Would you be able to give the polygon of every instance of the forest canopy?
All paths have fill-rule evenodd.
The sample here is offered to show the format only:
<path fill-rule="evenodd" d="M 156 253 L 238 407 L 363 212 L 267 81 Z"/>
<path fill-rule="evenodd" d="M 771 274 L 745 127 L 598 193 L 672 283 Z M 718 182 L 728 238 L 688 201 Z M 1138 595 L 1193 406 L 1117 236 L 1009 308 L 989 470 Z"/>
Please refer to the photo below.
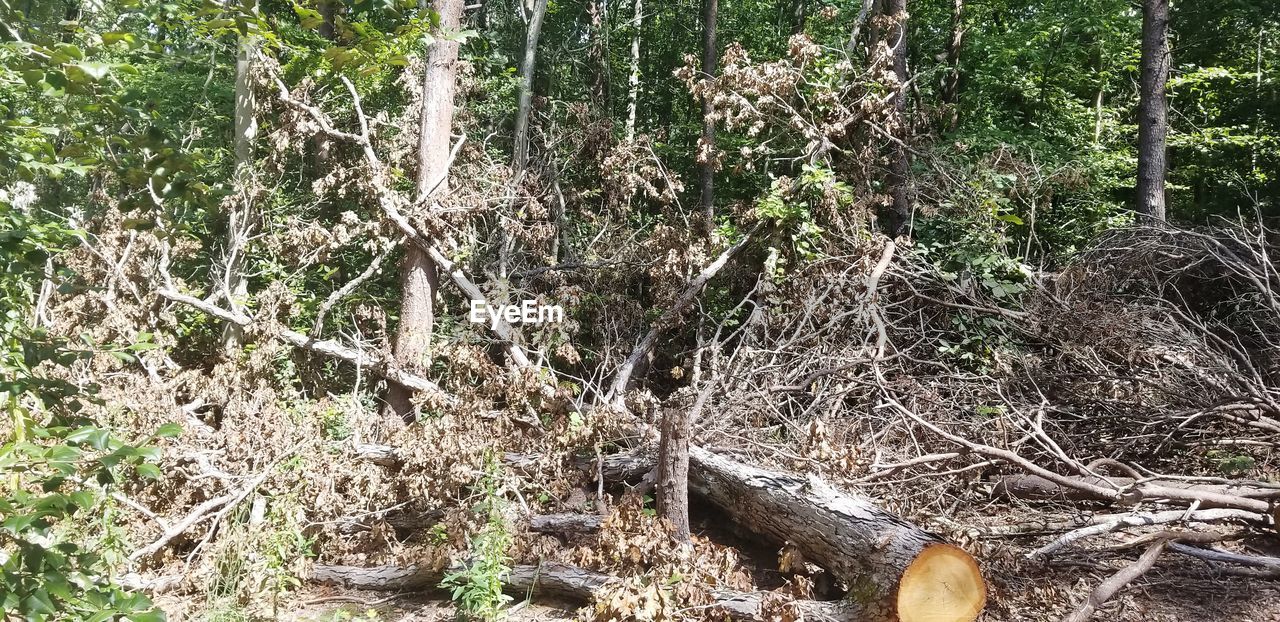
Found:
<path fill-rule="evenodd" d="M 741 620 L 1263 620 L 1280 608 L 1280 554 L 1274 544 L 1280 472 L 1280 2 L 1239 0 L 0 0 L 0 620 Z"/>

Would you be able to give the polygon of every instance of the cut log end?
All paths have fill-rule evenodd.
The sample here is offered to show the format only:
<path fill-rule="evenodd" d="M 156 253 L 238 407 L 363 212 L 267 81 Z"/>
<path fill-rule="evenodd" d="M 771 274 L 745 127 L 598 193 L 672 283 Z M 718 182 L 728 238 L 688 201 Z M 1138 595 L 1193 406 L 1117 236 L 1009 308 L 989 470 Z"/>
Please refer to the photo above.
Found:
<path fill-rule="evenodd" d="M 986 587 L 976 561 L 965 551 L 953 545 L 938 543 L 926 547 L 907 568 L 900 581 L 897 596 L 897 609 L 899 622 L 973 622 L 985 606 Z"/>

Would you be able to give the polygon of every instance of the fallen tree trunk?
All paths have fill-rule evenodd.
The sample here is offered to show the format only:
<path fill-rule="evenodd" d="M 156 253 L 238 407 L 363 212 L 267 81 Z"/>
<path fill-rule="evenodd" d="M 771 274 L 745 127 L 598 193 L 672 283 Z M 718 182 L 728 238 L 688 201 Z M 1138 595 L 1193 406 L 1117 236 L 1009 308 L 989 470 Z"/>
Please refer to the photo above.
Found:
<path fill-rule="evenodd" d="M 568 534 L 593 533 L 599 530 L 603 522 L 603 518 L 599 515 L 587 514 L 547 514 L 545 515 L 535 515 L 530 518 L 529 529 L 534 532 L 543 533 Z"/>
<path fill-rule="evenodd" d="M 721 508 L 731 519 L 773 541 L 794 545 L 807 559 L 822 566 L 850 586 L 850 597 L 841 605 L 839 619 L 865 622 L 926 620 L 935 622 L 975 620 L 985 603 L 985 584 L 975 561 L 966 552 L 859 497 L 840 492 L 815 477 L 805 478 L 758 468 L 690 446 L 689 490 Z M 653 470 L 657 458 L 650 448 L 603 457 L 599 471 L 607 481 L 634 481 Z M 344 569 L 348 580 L 363 579 L 366 586 L 379 585 L 376 589 L 409 589 L 428 585 L 412 571 L 401 568 L 394 572 L 387 570 Z M 554 515 L 531 518 L 531 529 L 543 532 L 592 530 L 595 520 Z M 743 608 L 759 611 L 759 598 L 745 598 Z M 320 572 L 316 580 L 332 578 Z M 514 584 L 522 575 L 513 573 Z"/>
<path fill-rule="evenodd" d="M 561 563 L 548 562 L 538 565 L 523 565 L 514 567 L 504 581 L 504 590 L 514 595 L 556 599 L 577 603 L 589 603 L 604 588 L 619 579 L 613 576 Z M 386 591 L 420 591 L 437 589 L 446 572 L 424 567 L 387 565 L 371 567 L 333 566 L 316 566 L 310 578 L 311 582 L 355 589 Z M 783 595 L 766 592 L 740 592 L 721 590 L 714 593 L 715 607 L 734 620 L 767 621 L 763 606 L 771 598 L 787 598 Z M 845 603 L 800 600 L 789 603 L 809 619 L 824 620 L 860 621 Z"/>
<path fill-rule="evenodd" d="M 743 464 L 699 447 L 690 446 L 689 489 L 722 509 L 739 524 L 776 542 L 793 544 L 807 559 L 822 566 L 850 586 L 850 600 L 859 610 L 849 613 L 859 620 L 928 620 L 933 621 L 974 620 L 985 605 L 985 584 L 976 563 L 966 552 L 859 497 L 840 492 L 815 477 L 805 478 Z M 650 450 L 605 457 L 601 471 L 606 480 L 633 481 L 652 469 L 656 459 Z"/>
<path fill-rule="evenodd" d="M 869 621 L 973 621 L 985 605 L 985 584 L 974 558 L 964 551 L 859 497 L 843 493 L 815 477 L 806 478 L 757 468 L 690 446 L 690 489 L 719 507 L 741 525 L 779 542 L 787 542 L 849 585 L 849 601 L 859 607 L 858 619 Z"/>

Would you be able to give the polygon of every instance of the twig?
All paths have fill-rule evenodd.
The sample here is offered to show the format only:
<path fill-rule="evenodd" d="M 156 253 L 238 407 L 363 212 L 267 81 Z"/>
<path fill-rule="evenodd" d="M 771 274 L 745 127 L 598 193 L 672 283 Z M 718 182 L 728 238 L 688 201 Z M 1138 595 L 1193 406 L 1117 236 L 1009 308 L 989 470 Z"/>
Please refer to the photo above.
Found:
<path fill-rule="evenodd" d="M 340 288 L 329 295 L 319 308 L 313 327 L 314 334 L 318 336 L 323 333 L 324 322 L 327 314 L 331 308 L 365 282 L 378 273 L 383 262 L 390 254 L 392 248 L 385 248 L 374 258 L 362 273 L 349 281 Z"/>

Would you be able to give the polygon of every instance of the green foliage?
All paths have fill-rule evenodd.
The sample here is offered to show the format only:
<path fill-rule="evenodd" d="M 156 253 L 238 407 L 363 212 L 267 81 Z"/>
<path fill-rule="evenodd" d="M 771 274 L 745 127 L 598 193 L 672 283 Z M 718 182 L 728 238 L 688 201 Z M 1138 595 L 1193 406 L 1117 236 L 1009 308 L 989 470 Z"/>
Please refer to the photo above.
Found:
<path fill-rule="evenodd" d="M 1211 450 L 1206 456 L 1214 462 L 1218 470 L 1227 477 L 1240 477 L 1246 475 L 1258 465 L 1255 458 L 1249 455 L 1219 450 Z"/>
<path fill-rule="evenodd" d="M 803 261 L 811 261 L 821 256 L 824 230 L 818 221 L 823 210 L 847 210 L 853 201 L 854 193 L 847 183 L 838 180 L 830 169 L 820 166 L 805 164 L 799 179 L 779 178 L 772 183 L 768 193 L 757 202 L 755 212 L 758 217 L 769 222 L 779 229 L 788 241 L 787 254 L 792 255 Z M 784 264 L 786 259 L 781 259 L 775 263 Z"/>
<path fill-rule="evenodd" d="M 462 568 L 446 575 L 439 587 L 449 589 L 461 619 L 490 622 L 504 618 L 504 607 L 512 598 L 503 592 L 503 585 L 511 571 L 508 553 L 512 539 L 503 511 L 504 501 L 499 493 L 501 466 L 491 455 L 487 462 L 485 478 L 480 482 L 482 499 L 474 510 L 486 520 L 480 532 L 472 536 L 469 543 L 469 558 Z"/>

